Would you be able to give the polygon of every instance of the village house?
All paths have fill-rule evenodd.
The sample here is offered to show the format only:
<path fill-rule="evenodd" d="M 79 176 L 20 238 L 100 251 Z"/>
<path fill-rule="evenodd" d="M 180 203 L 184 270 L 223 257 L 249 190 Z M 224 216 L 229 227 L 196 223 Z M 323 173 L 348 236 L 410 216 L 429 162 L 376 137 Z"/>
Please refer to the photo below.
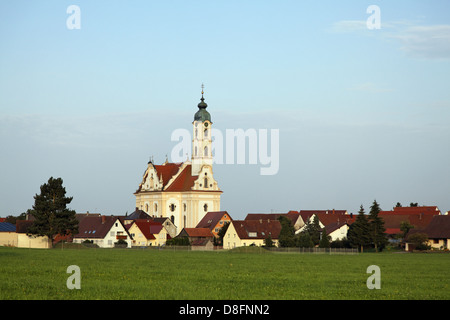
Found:
<path fill-rule="evenodd" d="M 73 236 L 73 243 L 81 243 L 87 240 L 97 245 L 101 248 L 110 248 L 114 247 L 116 242 L 123 240 L 127 242 L 127 247 L 131 247 L 132 240 L 128 232 L 118 216 L 103 216 L 84 216 L 79 222 L 79 233 Z"/>
<path fill-rule="evenodd" d="M 313 222 L 316 215 L 319 221 L 319 225 L 321 229 L 325 228 L 327 235 L 331 237 L 331 241 L 341 240 L 347 237 L 347 233 L 350 226 L 355 220 L 357 217 L 352 214 L 348 214 L 347 210 L 300 210 L 300 215 L 302 218 L 303 223 L 302 227 L 294 233 L 298 234 L 305 230 L 306 225 Z"/>
<path fill-rule="evenodd" d="M 197 224 L 196 228 L 208 228 L 217 239 L 219 236 L 218 234 L 220 230 L 225 224 L 230 222 L 232 219 L 228 213 L 227 211 L 218 211 L 214 212 L 208 212 L 202 220 Z"/>
<path fill-rule="evenodd" d="M 411 229 L 408 233 L 407 237 L 415 233 L 421 233 L 426 234 L 428 238 L 427 245 L 433 249 L 437 249 L 441 250 L 450 248 L 450 216 L 446 215 L 434 215 L 429 223 L 426 227 L 419 229 Z M 409 251 L 413 248 L 407 238 L 405 245 L 405 250 Z"/>
<path fill-rule="evenodd" d="M 265 241 L 269 236 L 272 240 L 274 245 L 278 247 L 278 239 L 281 229 L 281 223 L 277 220 L 262 219 L 258 220 L 234 220 L 231 222 L 223 239 L 223 249 L 230 249 L 242 246 L 263 246 Z"/>
<path fill-rule="evenodd" d="M 135 220 L 142 219 L 147 220 L 145 219 L 150 219 L 161 224 L 165 229 L 167 233 L 170 238 L 174 238 L 177 234 L 177 228 L 170 219 L 171 218 L 165 217 L 159 217 L 151 216 L 144 211 L 137 208 L 136 209 L 132 214 L 131 214 L 124 217 L 119 217 L 123 222 L 124 226 L 128 229 Z"/>
<path fill-rule="evenodd" d="M 132 246 L 144 247 L 145 246 L 162 246 L 166 244 L 167 239 L 170 239 L 170 235 L 168 235 L 167 231 L 160 222 L 157 222 L 150 219 L 138 219 L 134 221 L 128 229 L 128 233 L 132 236 Z"/>

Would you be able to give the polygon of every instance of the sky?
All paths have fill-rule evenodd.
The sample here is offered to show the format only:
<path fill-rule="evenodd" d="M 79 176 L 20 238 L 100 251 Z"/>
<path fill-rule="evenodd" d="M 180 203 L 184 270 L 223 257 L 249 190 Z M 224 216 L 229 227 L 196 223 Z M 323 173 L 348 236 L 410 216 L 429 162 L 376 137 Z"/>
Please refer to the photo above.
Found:
<path fill-rule="evenodd" d="M 17 215 L 31 208 L 40 186 L 51 177 L 62 177 L 68 196 L 74 197 L 70 207 L 77 211 L 119 215 L 134 212 L 136 191 L 151 156 L 158 163 L 163 163 L 177 143 L 170 138 L 175 129 L 192 130 L 193 117 L 200 99 L 202 83 L 214 127 L 224 133 L 229 129 L 279 130 L 279 140 L 269 146 L 279 151 L 279 169 L 275 175 L 260 175 L 261 164 L 215 164 L 213 173 L 222 190 L 221 207 L 235 219 L 243 219 L 247 213 L 285 212 L 289 210 L 342 209 L 357 213 L 361 204 L 368 210 L 375 199 L 383 210 L 391 210 L 396 203 L 438 206 L 442 212 L 450 211 L 450 21 L 448 1 L 268 1 L 262 0 L 228 1 L 25 1 L 0 2 L 0 216 Z M 366 11 L 371 4 L 379 7 L 379 19 L 374 21 L 374 11 Z M 368 22 L 379 22 L 380 29 L 368 29 Z M 68 23 L 79 22 L 79 28 L 69 29 Z M 78 16 L 68 7 L 78 5 Z"/>

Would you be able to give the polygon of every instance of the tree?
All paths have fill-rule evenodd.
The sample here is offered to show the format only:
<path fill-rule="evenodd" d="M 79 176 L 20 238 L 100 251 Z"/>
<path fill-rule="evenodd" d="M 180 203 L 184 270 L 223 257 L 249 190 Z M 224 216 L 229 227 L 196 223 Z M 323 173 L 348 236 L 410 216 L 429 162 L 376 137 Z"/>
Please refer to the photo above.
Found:
<path fill-rule="evenodd" d="M 371 241 L 374 245 L 376 252 L 380 249 L 381 251 L 387 243 L 387 238 L 385 233 L 384 220 L 380 217 L 378 215 L 381 210 L 379 205 L 375 199 L 370 209 L 369 216 L 370 235 Z"/>
<path fill-rule="evenodd" d="M 330 248 L 330 241 L 331 237 L 327 235 L 325 228 L 323 228 L 320 241 L 319 244 L 319 248 Z"/>
<path fill-rule="evenodd" d="M 318 245 L 320 241 L 320 231 L 321 229 L 318 217 L 317 215 L 314 215 L 312 223 L 308 220 L 307 224 L 305 228 L 305 231 L 309 233 L 310 236 L 312 241 L 313 241 L 314 245 Z"/>
<path fill-rule="evenodd" d="M 274 243 L 270 235 L 268 235 L 268 237 L 264 239 L 264 246 L 268 248 L 274 247 Z"/>
<path fill-rule="evenodd" d="M 63 180 L 60 178 L 55 179 L 51 177 L 48 182 L 40 186 L 40 195 L 36 194 L 34 197 L 35 201 L 33 208 L 28 210 L 28 213 L 32 214 L 35 220 L 26 233 L 37 236 L 47 236 L 52 243 L 55 236 L 58 235 L 64 236 L 78 233 L 78 221 L 76 218 L 76 212 L 67 208 L 67 205 L 71 203 L 73 197 L 66 197 L 66 191 L 63 185 Z"/>
<path fill-rule="evenodd" d="M 314 244 L 311 238 L 309 233 L 305 231 L 302 231 L 299 235 L 297 239 L 297 246 L 301 248 L 310 248 L 314 247 Z"/>
<path fill-rule="evenodd" d="M 418 207 L 418 203 L 417 202 L 415 203 L 411 202 L 410 205 L 410 207 Z"/>
<path fill-rule="evenodd" d="M 223 245 L 223 239 L 225 235 L 230 224 L 230 222 L 225 222 L 221 229 L 219 230 L 218 235 L 218 245 L 224 246 Z"/>
<path fill-rule="evenodd" d="M 413 224 L 412 226 L 408 221 L 402 221 L 400 225 L 400 229 L 403 233 L 403 236 L 401 237 L 405 238 L 409 231 L 409 230 L 414 228 Z"/>
<path fill-rule="evenodd" d="M 360 251 L 363 252 L 364 246 L 370 245 L 370 238 L 369 234 L 370 230 L 369 222 L 365 214 L 365 211 L 363 205 L 361 205 L 358 215 L 355 220 L 355 221 L 350 227 L 348 231 L 347 238 L 352 245 L 360 247 Z"/>
<path fill-rule="evenodd" d="M 429 248 L 429 246 L 427 244 L 428 239 L 428 235 L 424 233 L 421 233 L 417 232 L 408 236 L 408 242 L 412 243 L 415 247 L 414 249 L 417 250 L 428 250 Z"/>
<path fill-rule="evenodd" d="M 398 201 L 395 207 L 402 207 L 401 203 L 399 202 Z"/>
<path fill-rule="evenodd" d="M 281 228 L 278 240 L 280 248 L 281 247 L 294 247 L 295 245 L 295 239 L 294 237 L 295 231 L 294 227 L 293 227 L 290 219 L 284 216 L 279 216 L 279 218 L 278 219 L 281 225 Z"/>

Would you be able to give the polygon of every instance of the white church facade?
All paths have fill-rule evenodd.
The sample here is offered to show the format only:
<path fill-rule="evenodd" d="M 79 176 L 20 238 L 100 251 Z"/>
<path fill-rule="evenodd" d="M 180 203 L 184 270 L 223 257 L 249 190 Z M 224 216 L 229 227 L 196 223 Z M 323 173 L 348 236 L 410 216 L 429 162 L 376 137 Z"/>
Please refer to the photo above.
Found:
<path fill-rule="evenodd" d="M 177 228 L 177 233 L 184 228 L 194 228 L 207 212 L 214 211 L 220 211 L 220 197 L 222 193 L 213 174 L 213 164 L 211 132 L 212 123 L 210 114 L 206 109 L 208 105 L 204 102 L 203 89 L 201 101 L 198 105 L 199 110 L 194 114 L 193 129 L 192 152 L 191 160 L 180 163 L 171 163 L 167 161 L 159 166 L 150 161 L 137 190 L 134 194 L 136 198 L 136 207 L 155 217 L 169 217 Z"/>

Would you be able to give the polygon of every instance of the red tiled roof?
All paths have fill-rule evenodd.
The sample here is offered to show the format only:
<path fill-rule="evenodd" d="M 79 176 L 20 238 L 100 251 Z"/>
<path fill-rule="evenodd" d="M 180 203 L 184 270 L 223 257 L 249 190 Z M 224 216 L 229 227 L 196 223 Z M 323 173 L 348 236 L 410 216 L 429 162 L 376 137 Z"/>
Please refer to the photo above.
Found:
<path fill-rule="evenodd" d="M 325 226 L 334 223 L 345 223 L 352 224 L 355 220 L 357 215 L 346 214 L 348 210 L 300 210 L 300 214 L 305 224 L 312 215 L 316 215 L 321 223 Z"/>
<path fill-rule="evenodd" d="M 393 214 L 406 214 L 410 215 L 411 214 L 415 214 L 420 215 L 418 214 L 429 215 L 439 215 L 440 211 L 437 206 L 420 206 L 416 207 L 394 207 L 393 212 Z"/>
<path fill-rule="evenodd" d="M 277 220 L 234 220 L 230 223 L 232 223 L 240 239 L 266 239 L 270 235 L 272 239 L 278 239 L 281 229 L 281 223 Z"/>
<path fill-rule="evenodd" d="M 153 165 L 157 173 L 157 177 L 159 180 L 162 174 L 163 183 L 163 186 L 166 186 L 169 181 L 178 171 L 182 165 L 182 163 L 165 163 L 167 164 L 159 165 Z"/>
<path fill-rule="evenodd" d="M 110 230 L 115 222 L 120 221 L 117 216 L 84 216 L 79 222 L 78 231 L 80 232 L 73 237 L 75 238 L 104 238 Z"/>
<path fill-rule="evenodd" d="M 163 227 L 161 223 L 153 221 L 154 220 L 148 219 L 138 219 L 134 221 L 136 225 L 141 231 L 146 238 L 147 239 L 155 239 L 157 238 L 153 235 L 159 233 Z"/>
<path fill-rule="evenodd" d="M 450 216 L 446 215 L 434 215 L 431 220 L 429 224 L 423 229 L 419 231 L 427 234 L 429 238 L 434 239 L 450 239 Z"/>
<path fill-rule="evenodd" d="M 296 223 L 298 218 L 300 214 L 296 211 L 289 211 L 287 214 L 283 213 L 272 213 L 268 214 L 254 213 L 250 213 L 245 217 L 245 221 L 258 220 L 274 221 L 279 219 L 280 215 L 281 216 L 287 217 L 291 222 L 293 226 Z"/>
<path fill-rule="evenodd" d="M 224 216 L 225 215 L 227 215 L 230 220 L 232 220 L 227 211 L 217 211 L 215 212 L 208 212 L 203 218 L 197 225 L 196 228 L 207 228 L 211 230 L 213 230 L 219 222 Z"/>
<path fill-rule="evenodd" d="M 198 176 L 192 176 L 191 173 L 191 165 L 187 165 L 184 169 L 170 185 L 165 191 L 171 192 L 190 191 L 194 185 L 195 180 L 197 180 Z"/>
<path fill-rule="evenodd" d="M 212 234 L 210 229 L 208 228 L 185 228 L 181 231 L 185 230 L 183 231 L 190 237 L 213 237 L 213 234 Z M 181 232 L 180 233 L 181 235 Z"/>

